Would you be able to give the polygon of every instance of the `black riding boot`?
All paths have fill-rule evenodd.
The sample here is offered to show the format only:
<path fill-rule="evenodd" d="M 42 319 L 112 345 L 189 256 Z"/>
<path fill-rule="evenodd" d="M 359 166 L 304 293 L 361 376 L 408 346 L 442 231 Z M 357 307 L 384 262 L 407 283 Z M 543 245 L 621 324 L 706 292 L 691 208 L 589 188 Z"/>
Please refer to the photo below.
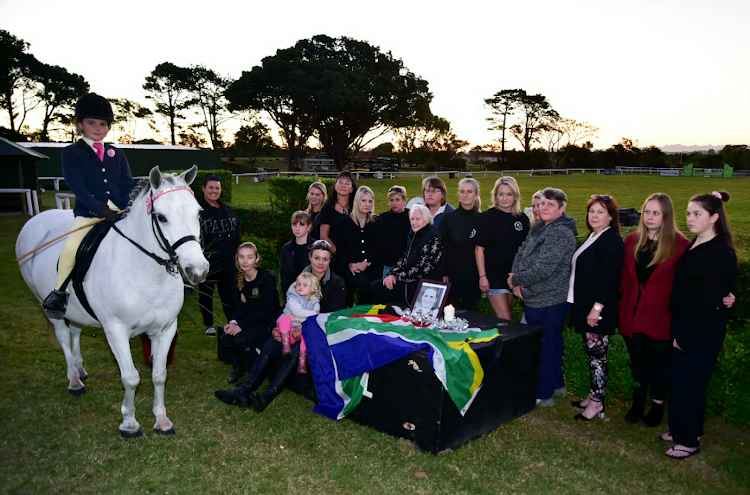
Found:
<path fill-rule="evenodd" d="M 665 403 L 660 404 L 652 402 L 651 408 L 646 416 L 642 418 L 642 423 L 648 427 L 655 427 L 660 424 L 662 420 L 665 407 Z"/>
<path fill-rule="evenodd" d="M 237 352 L 233 355 L 233 368 L 227 383 L 233 384 L 238 383 L 252 367 L 258 355 L 255 349 L 252 348 L 248 350 Z"/>
<path fill-rule="evenodd" d="M 645 394 L 646 390 L 643 386 L 634 389 L 634 395 L 632 407 L 625 417 L 625 420 L 630 423 L 635 424 L 642 420 L 645 409 Z"/>
<path fill-rule="evenodd" d="M 66 312 L 68 300 L 68 295 L 65 290 L 59 291 L 55 289 L 46 297 L 42 304 L 42 306 L 48 316 L 56 318 L 63 318 Z"/>
<path fill-rule="evenodd" d="M 279 395 L 296 373 L 297 363 L 298 359 L 290 356 L 283 361 L 277 374 L 266 390 L 262 393 L 254 392 L 250 393 L 250 399 L 252 407 L 258 412 L 264 411 L 275 397 Z"/>
<path fill-rule="evenodd" d="M 270 355 L 261 354 L 257 359 L 254 364 L 247 379 L 242 383 L 240 387 L 232 391 L 226 390 L 219 390 L 215 391 L 215 396 L 224 403 L 246 408 L 250 406 L 250 400 L 249 395 L 259 387 L 265 379 L 269 371 Z"/>

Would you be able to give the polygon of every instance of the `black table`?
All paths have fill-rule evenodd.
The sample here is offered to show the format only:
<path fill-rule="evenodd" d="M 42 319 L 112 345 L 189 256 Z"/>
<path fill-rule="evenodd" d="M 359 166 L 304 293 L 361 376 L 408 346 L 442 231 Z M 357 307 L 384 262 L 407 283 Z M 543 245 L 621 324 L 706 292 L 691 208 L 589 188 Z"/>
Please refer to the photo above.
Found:
<path fill-rule="evenodd" d="M 435 375 L 427 355 L 428 349 L 420 350 L 370 372 L 367 390 L 372 397 L 365 396 L 357 407 L 346 417 L 360 424 L 371 427 L 381 432 L 413 441 L 423 450 L 436 454 L 447 449 L 454 449 L 534 409 L 536 402 L 537 383 L 541 351 L 542 329 L 477 313 L 459 310 L 456 315 L 467 319 L 471 325 L 482 329 L 499 328 L 501 335 L 490 344 L 472 346 L 481 362 L 485 373 L 483 385 L 465 416 L 461 414 Z M 315 395 L 310 374 L 295 377 L 289 388 L 313 400 Z"/>

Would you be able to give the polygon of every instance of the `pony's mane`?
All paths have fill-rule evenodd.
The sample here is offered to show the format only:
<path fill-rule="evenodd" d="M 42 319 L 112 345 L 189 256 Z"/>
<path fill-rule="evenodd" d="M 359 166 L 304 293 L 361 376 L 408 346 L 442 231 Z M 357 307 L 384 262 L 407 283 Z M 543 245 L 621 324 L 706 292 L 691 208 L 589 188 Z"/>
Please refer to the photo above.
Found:
<path fill-rule="evenodd" d="M 138 182 L 130 194 L 128 204 L 126 208 L 120 216 L 121 219 L 126 217 L 130 211 L 133 204 L 141 195 L 145 195 L 150 187 L 150 181 L 148 177 L 139 180 Z M 162 186 L 167 185 L 171 186 L 175 184 L 175 174 L 167 173 L 162 174 Z"/>

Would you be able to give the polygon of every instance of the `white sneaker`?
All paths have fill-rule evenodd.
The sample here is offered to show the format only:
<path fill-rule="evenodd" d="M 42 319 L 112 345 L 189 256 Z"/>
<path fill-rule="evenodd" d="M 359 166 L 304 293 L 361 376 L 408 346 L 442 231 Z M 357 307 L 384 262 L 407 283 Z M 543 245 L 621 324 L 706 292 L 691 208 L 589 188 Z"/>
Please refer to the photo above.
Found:
<path fill-rule="evenodd" d="M 205 335 L 211 337 L 216 337 L 217 333 L 215 328 L 214 326 L 210 326 L 209 328 L 208 326 L 205 332 Z"/>

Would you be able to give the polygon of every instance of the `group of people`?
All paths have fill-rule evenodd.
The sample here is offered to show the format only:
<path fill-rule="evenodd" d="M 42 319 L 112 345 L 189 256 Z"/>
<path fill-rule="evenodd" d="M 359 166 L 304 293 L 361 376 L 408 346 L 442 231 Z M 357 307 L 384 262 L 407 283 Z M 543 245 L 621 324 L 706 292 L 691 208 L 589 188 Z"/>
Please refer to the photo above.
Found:
<path fill-rule="evenodd" d="M 203 180 L 201 240 L 211 271 L 199 288 L 199 299 L 207 336 L 218 336 L 234 363 L 229 383 L 242 383 L 234 390 L 218 390 L 215 395 L 224 402 L 263 411 L 297 372 L 307 372 L 306 352 L 300 326 L 307 318 L 352 306 L 356 291 L 359 303 L 387 303 L 410 307 L 421 279 L 450 282 L 448 300 L 458 308 L 476 310 L 481 296 L 487 298 L 497 318 L 510 319 L 513 297 L 523 300 L 525 322 L 543 329 L 537 400 L 540 406 L 553 406 L 556 397 L 567 396 L 562 367 L 564 346 L 561 328 L 569 313 L 590 362 L 590 394 L 572 405 L 582 410 L 574 418 L 587 421 L 604 416 L 608 369 L 607 354 L 610 337 L 619 329 L 629 351 L 635 388 L 632 406 L 624 419 L 651 427 L 661 424 L 668 396 L 670 430 L 659 438 L 674 445 L 665 454 L 679 460 L 696 455 L 703 432 L 706 389 L 725 336 L 738 262 L 723 203 L 730 199 L 725 191 L 693 196 L 687 206 L 687 225 L 694 239 L 688 240 L 677 228 L 673 202 L 666 194 L 654 193 L 645 200 L 637 230 L 622 241 L 617 200 L 608 194 L 594 194 L 588 202 L 585 223 L 590 235 L 577 247 L 577 220 L 566 214 L 567 197 L 562 190 L 549 187 L 533 194 L 530 217 L 522 212 L 520 189 L 513 177 L 500 177 L 493 186 L 491 207 L 482 213 L 478 181 L 468 178 L 459 181 L 457 208 L 449 204 L 446 183 L 434 176 L 422 181 L 423 203 L 408 209 L 406 187 L 393 185 L 388 192 L 390 210 L 377 216 L 373 191 L 367 186 L 358 187 L 351 172 L 341 172 L 330 195 L 322 182 L 314 182 L 308 190 L 308 210 L 295 212 L 291 219 L 292 240 L 281 248 L 280 278 L 287 302 L 281 306 L 275 275 L 258 266 L 261 257 L 254 243 L 241 243 L 240 220 L 221 199 L 221 177 L 209 174 Z M 103 142 L 114 119 L 110 103 L 104 98 L 91 92 L 78 100 L 75 110 L 76 125 L 83 139 L 61 152 L 66 183 L 77 196 L 74 226 L 83 226 L 100 217 L 112 225 L 125 207 L 134 182 L 125 155 Z M 88 228 L 68 237 L 59 263 L 58 284 L 42 304 L 49 317 L 64 317 L 75 252 Z M 213 289 L 217 286 L 227 323 L 217 332 L 212 313 Z M 433 312 L 439 296 L 426 290 L 421 305 Z M 264 392 L 257 390 L 274 367 L 278 370 Z M 649 393 L 652 401 L 648 414 L 644 412 Z"/>

